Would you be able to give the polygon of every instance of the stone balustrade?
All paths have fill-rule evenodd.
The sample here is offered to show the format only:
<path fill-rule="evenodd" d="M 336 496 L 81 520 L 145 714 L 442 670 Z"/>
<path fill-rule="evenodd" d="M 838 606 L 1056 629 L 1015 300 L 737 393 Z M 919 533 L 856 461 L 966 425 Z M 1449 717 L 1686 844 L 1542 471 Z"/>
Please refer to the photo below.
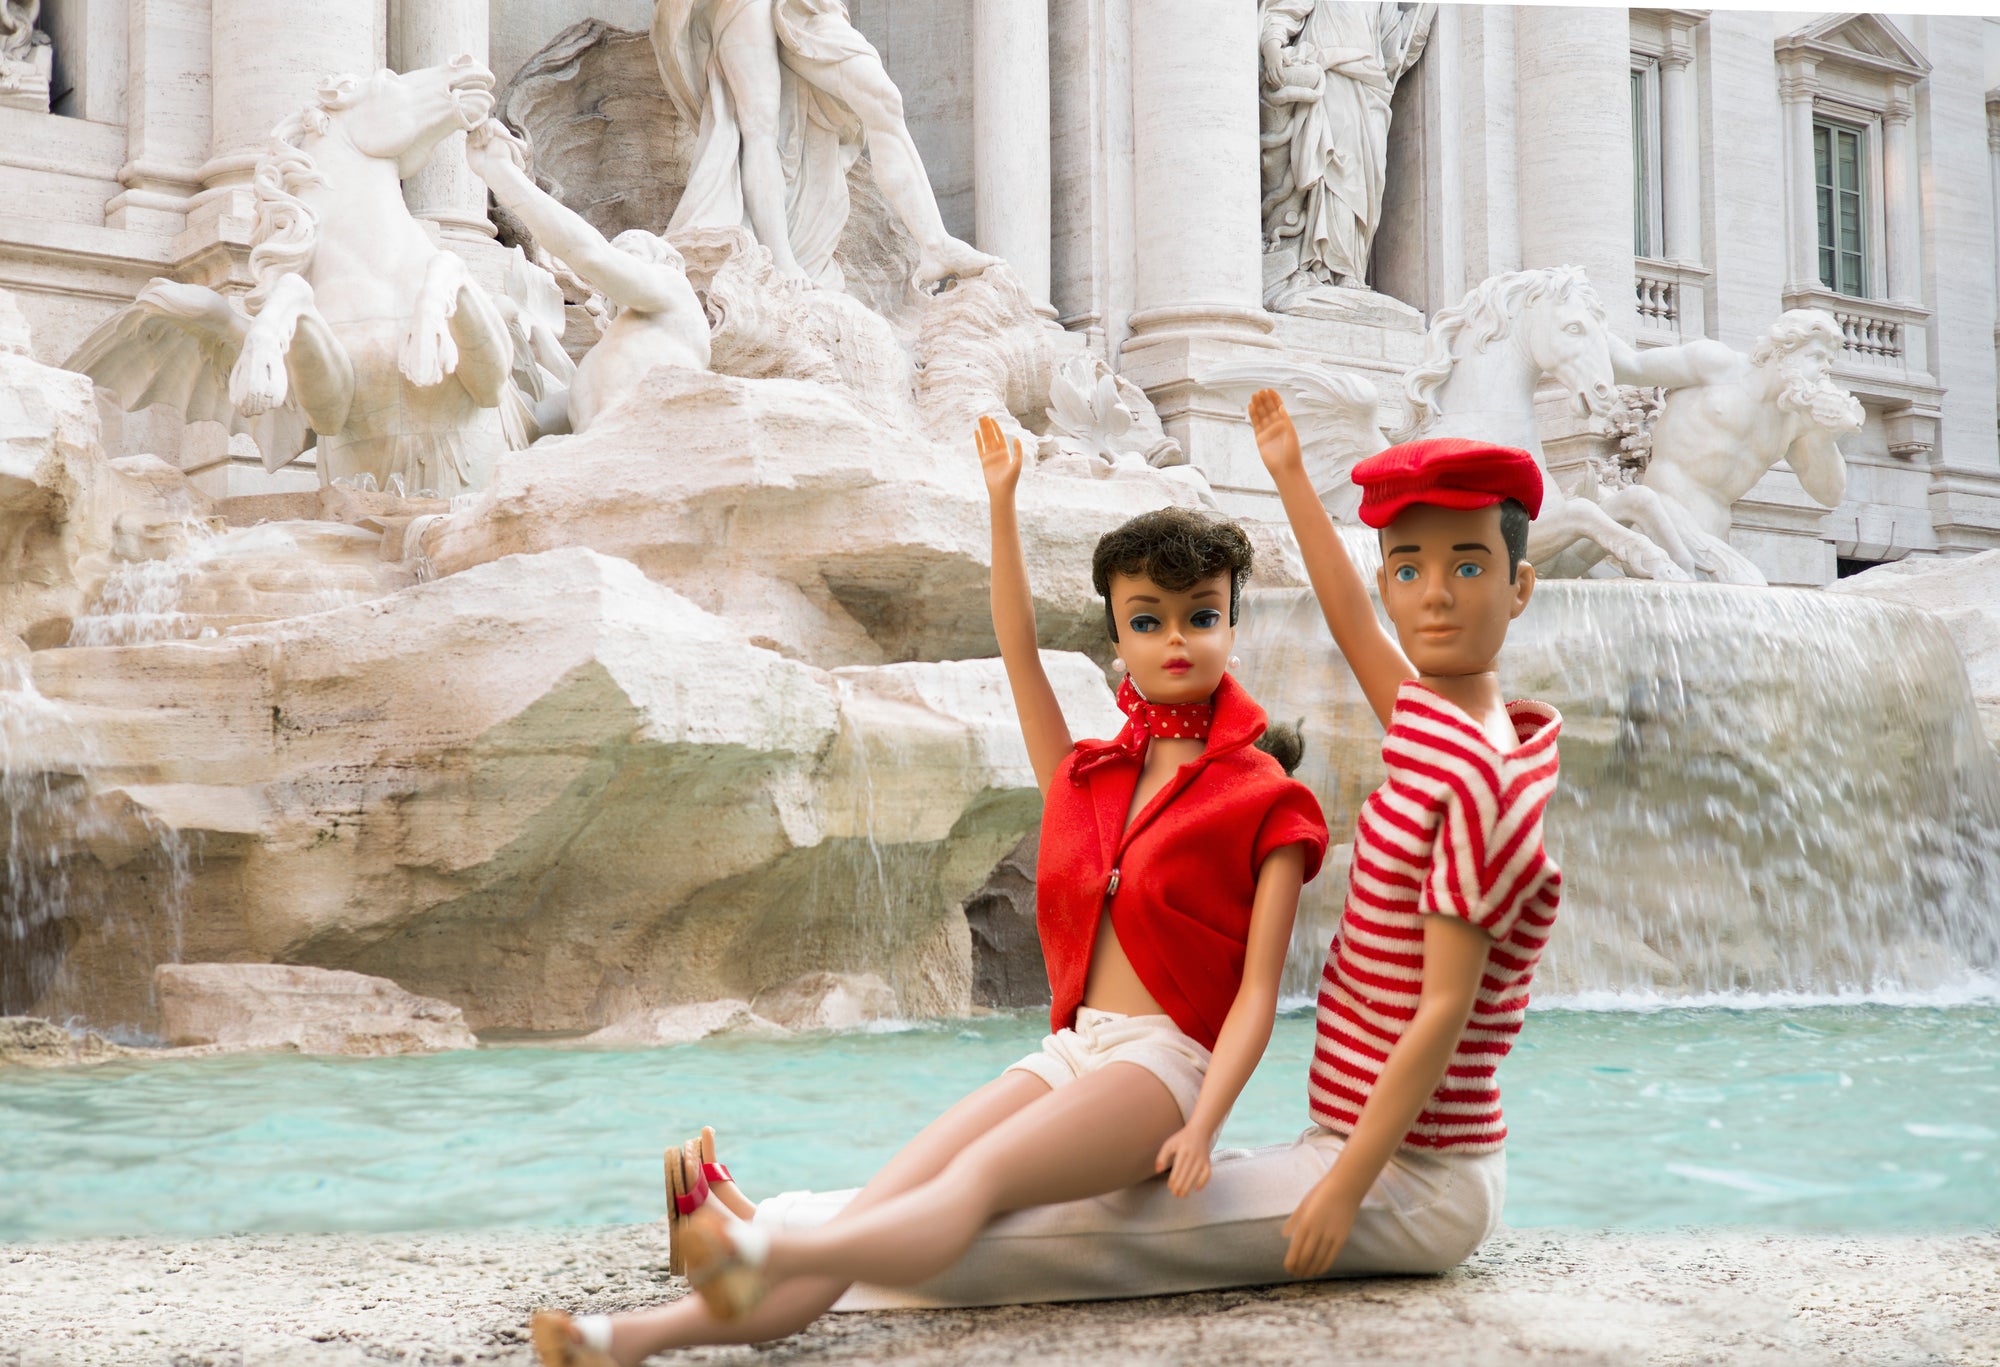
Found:
<path fill-rule="evenodd" d="M 1699 265 L 1638 257 L 1634 263 L 1636 325 L 1641 341 L 1650 338 L 1656 342 L 1691 340 L 1705 336 L 1705 294 L 1708 272 Z"/>
<path fill-rule="evenodd" d="M 1833 315 L 1842 332 L 1843 350 L 1838 369 L 1905 372 L 1913 379 L 1929 376 L 1927 325 L 1930 311 L 1908 303 L 1853 297 L 1819 289 L 1788 294 L 1785 300 L 1787 308 L 1819 308 Z"/>

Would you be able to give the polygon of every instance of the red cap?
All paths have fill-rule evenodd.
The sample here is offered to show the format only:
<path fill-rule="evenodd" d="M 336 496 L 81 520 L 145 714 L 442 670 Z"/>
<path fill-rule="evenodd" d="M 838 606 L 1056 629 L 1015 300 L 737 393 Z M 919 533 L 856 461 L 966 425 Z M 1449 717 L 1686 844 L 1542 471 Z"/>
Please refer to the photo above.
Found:
<path fill-rule="evenodd" d="M 1512 498 L 1523 504 L 1531 519 L 1539 514 L 1544 480 L 1532 455 L 1521 449 L 1466 438 L 1446 437 L 1414 441 L 1392 446 L 1356 464 L 1350 478 L 1364 491 L 1358 515 L 1364 524 L 1380 530 L 1412 504 L 1427 504 L 1456 509 L 1478 509 Z"/>

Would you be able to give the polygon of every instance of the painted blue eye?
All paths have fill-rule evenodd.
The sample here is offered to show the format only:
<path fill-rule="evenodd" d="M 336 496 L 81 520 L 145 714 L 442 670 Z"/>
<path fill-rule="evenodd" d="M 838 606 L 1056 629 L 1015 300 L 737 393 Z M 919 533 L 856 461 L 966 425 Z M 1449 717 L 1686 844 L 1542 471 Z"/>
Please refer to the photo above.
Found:
<path fill-rule="evenodd" d="M 1128 624 L 1134 632 L 1143 634 L 1157 630 L 1161 624 L 1157 618 L 1149 614 L 1138 614 L 1131 618 Z"/>
<path fill-rule="evenodd" d="M 1418 577 L 1418 572 L 1414 566 L 1406 564 L 1396 568 L 1393 575 L 1397 582 L 1406 583 L 1415 582 Z"/>
<path fill-rule="evenodd" d="M 1483 567 L 1471 562 L 1466 562 L 1459 565 L 1455 571 L 1458 577 L 1469 579 L 1483 574 Z"/>
<path fill-rule="evenodd" d="M 1196 612 L 1191 619 L 1192 625 L 1198 629 L 1207 629 L 1212 628 L 1220 623 L 1222 619 L 1219 611 L 1214 609 L 1203 609 Z"/>

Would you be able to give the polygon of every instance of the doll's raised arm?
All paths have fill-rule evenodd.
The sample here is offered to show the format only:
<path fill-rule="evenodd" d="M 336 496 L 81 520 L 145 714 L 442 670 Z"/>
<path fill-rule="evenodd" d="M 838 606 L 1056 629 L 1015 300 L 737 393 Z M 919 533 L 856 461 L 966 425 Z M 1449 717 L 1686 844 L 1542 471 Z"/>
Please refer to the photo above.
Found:
<path fill-rule="evenodd" d="M 1337 645 L 1385 729 L 1389 724 L 1399 686 L 1418 674 L 1396 640 L 1383 628 L 1368 594 L 1367 587 L 1306 474 L 1297 433 L 1278 393 L 1267 388 L 1252 396 L 1249 412 L 1260 454 L 1277 487 L 1320 606 Z"/>
<path fill-rule="evenodd" d="M 1024 460 L 1019 439 L 1009 442 L 991 417 L 981 417 L 977 429 L 977 449 L 989 495 L 992 528 L 991 609 L 996 636 L 1038 786 L 1045 795 L 1057 767 L 1073 746 L 1069 729 L 1040 658 L 1033 601 L 1019 535 L 1014 495 Z"/>
<path fill-rule="evenodd" d="M 1222 1026 L 1195 1104 L 1182 1129 L 1168 1138 L 1156 1158 L 1156 1171 L 1168 1172 L 1169 1189 L 1179 1197 L 1206 1186 L 1215 1136 L 1265 1052 L 1274 1024 L 1284 964 L 1304 878 L 1305 846 L 1294 842 L 1272 851 L 1260 868 L 1252 908 L 1241 983 Z"/>

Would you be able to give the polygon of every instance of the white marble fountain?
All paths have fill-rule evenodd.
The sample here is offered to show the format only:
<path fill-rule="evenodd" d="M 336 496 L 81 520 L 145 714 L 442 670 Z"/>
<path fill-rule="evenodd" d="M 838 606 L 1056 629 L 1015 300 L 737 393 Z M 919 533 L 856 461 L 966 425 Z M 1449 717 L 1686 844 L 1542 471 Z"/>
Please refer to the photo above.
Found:
<path fill-rule="evenodd" d="M 1020 903 L 1020 873 L 996 868 L 1037 825 L 1039 805 L 988 628 L 986 505 L 966 434 L 987 413 L 1036 445 L 1022 516 L 1051 670 L 1079 732 L 1115 727 L 1087 564 L 1096 537 L 1143 509 L 1214 501 L 1141 392 L 1055 323 L 1008 268 L 947 236 L 892 99 L 809 49 L 839 32 L 788 33 L 779 118 L 808 120 L 807 153 L 789 185 L 714 147 L 743 135 L 704 70 L 685 34 L 629 34 L 592 22 L 563 35 L 502 92 L 470 58 L 400 76 L 336 77 L 278 132 L 256 175 L 255 287 L 241 298 L 159 281 L 84 343 L 65 371 L 0 353 L 0 522 L 16 571 L 0 588 L 0 806 L 8 819 L 0 1010 L 157 1034 L 156 965 L 235 961 L 357 971 L 455 1005 L 474 1029 L 647 1031 L 662 1011 L 831 983 L 905 1016 L 965 1013 L 978 959 L 967 899 Z M 1477 430 L 1539 449 L 1533 396 L 1546 376 L 1602 416 L 1625 384 L 1661 387 L 1647 475 L 1553 498 L 1532 554 L 1552 571 L 1593 576 L 1546 587 L 1509 658 L 1517 683 L 1565 710 L 1565 791 L 1550 824 L 1570 879 L 1550 976 L 1561 989 L 1839 991 L 1946 982 L 1995 967 L 2000 777 L 1947 629 L 1922 609 L 1764 587 L 1726 542 L 1728 504 L 1780 458 L 1832 504 L 1855 405 L 1827 380 L 1827 322 L 1788 314 L 1748 358 L 1711 342 L 1636 355 L 1610 335 L 1580 271 L 1536 271 L 1493 279 L 1437 319 L 1400 411 L 1425 432 Z M 1338 828 L 1370 785 L 1376 738 L 1300 593 L 1281 526 L 1257 526 L 1262 589 L 1247 602 L 1246 676 L 1277 716 L 1306 716 L 1310 768 Z M 253 439 L 271 469 L 314 451 L 320 491 L 209 501 L 163 461 L 103 454 L 94 386 L 128 408 L 162 402 Z M 398 187 L 460 129 L 521 253 L 503 291 L 484 288 L 411 220 Z M 1338 512 L 1345 467 L 1385 443 L 1369 383 L 1292 363 L 1281 351 L 1210 377 L 1221 399 L 1277 382 L 1308 421 L 1321 483 Z M 630 93 L 653 81 L 639 124 L 593 137 L 577 86 Z M 650 198 L 574 193 L 639 140 Z M 1338 877 L 1311 902 L 1300 961 L 1316 962 Z"/>

